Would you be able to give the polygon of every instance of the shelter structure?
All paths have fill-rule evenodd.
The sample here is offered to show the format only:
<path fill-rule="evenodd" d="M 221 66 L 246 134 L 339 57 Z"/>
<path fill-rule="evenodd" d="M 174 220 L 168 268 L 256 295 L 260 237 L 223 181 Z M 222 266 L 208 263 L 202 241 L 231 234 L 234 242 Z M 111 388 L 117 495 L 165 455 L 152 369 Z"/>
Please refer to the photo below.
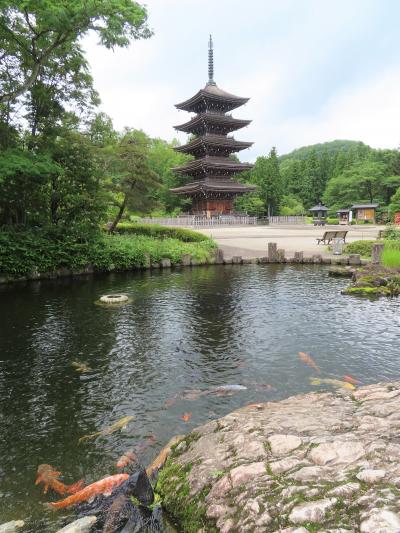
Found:
<path fill-rule="evenodd" d="M 355 214 L 356 221 L 362 221 L 366 222 L 375 223 L 376 219 L 376 210 L 379 204 L 374 204 L 356 204 L 351 207 Z"/>
<path fill-rule="evenodd" d="M 328 212 L 328 208 L 323 205 L 320 202 L 319 204 L 309 209 L 309 210 L 313 217 L 313 221 L 314 225 L 320 225 L 324 226 L 325 225 Z"/>
<path fill-rule="evenodd" d="M 339 224 L 342 225 L 347 225 L 351 223 L 352 219 L 352 213 L 351 209 L 341 209 L 337 211 L 337 213 L 339 220 Z"/>
<path fill-rule="evenodd" d="M 173 169 L 178 174 L 191 177 L 192 181 L 180 187 L 171 189 L 173 193 L 192 198 L 192 210 L 193 214 L 211 217 L 217 215 L 226 215 L 233 214 L 233 203 L 236 196 L 255 190 L 257 186 L 249 186 L 232 179 L 236 174 L 252 168 L 252 164 L 239 162 L 233 155 L 250 146 L 254 143 L 236 140 L 231 133 L 250 124 L 251 120 L 237 119 L 227 113 L 245 104 L 249 99 L 231 94 L 219 88 L 214 81 L 213 50 L 213 43 L 210 35 L 208 55 L 208 70 L 209 78 L 206 86 L 189 99 L 176 105 L 177 109 L 195 113 L 195 116 L 188 121 L 175 127 L 176 130 L 191 134 L 193 138 L 186 145 L 175 147 L 176 151 L 194 156 L 194 160 Z"/>

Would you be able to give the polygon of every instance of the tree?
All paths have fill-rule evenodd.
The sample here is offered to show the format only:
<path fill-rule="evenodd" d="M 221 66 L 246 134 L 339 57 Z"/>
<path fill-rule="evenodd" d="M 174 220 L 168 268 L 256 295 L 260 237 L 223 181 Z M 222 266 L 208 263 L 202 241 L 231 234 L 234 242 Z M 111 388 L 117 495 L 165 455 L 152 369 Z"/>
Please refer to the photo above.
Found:
<path fill-rule="evenodd" d="M 61 57 L 66 56 L 81 61 L 83 56 L 79 42 L 90 30 L 98 35 L 100 44 L 108 48 L 126 47 L 132 39 L 148 38 L 152 33 L 147 26 L 147 10 L 133 0 L 62 0 L 0 0 L 0 103 L 13 101 L 28 91 L 35 83 L 42 69 L 57 56 Z"/>
<path fill-rule="evenodd" d="M 173 140 L 171 144 L 161 139 L 157 138 L 150 141 L 149 150 L 149 163 L 150 167 L 157 176 L 158 185 L 151 193 L 156 203 L 159 204 L 164 212 L 170 213 L 178 209 L 183 209 L 190 205 L 190 200 L 170 192 L 170 189 L 182 185 L 187 178 L 179 176 L 171 169 L 182 165 L 192 157 L 175 151 L 174 147 L 178 145 L 178 140 Z"/>
<path fill-rule="evenodd" d="M 268 157 L 258 157 L 251 173 L 251 181 L 259 186 L 260 193 L 260 197 L 266 206 L 268 215 L 277 214 L 279 210 L 280 203 L 282 196 L 282 183 L 277 155 L 275 147 L 273 147 L 270 152 Z"/>
<path fill-rule="evenodd" d="M 292 195 L 286 195 L 282 197 L 281 205 L 280 214 L 284 216 L 302 215 L 305 213 L 305 209 L 303 205 L 299 199 Z"/>
<path fill-rule="evenodd" d="M 400 186 L 391 198 L 390 208 L 390 212 L 392 215 L 397 212 L 400 212 Z"/>
<path fill-rule="evenodd" d="M 235 210 L 246 213 L 251 216 L 255 216 L 257 217 L 262 216 L 265 212 L 266 207 L 264 201 L 262 200 L 257 192 L 253 192 L 242 195 L 236 198 L 235 203 Z"/>
<path fill-rule="evenodd" d="M 110 187 L 113 192 L 118 211 L 108 231 L 112 233 L 123 216 L 127 208 L 144 213 L 154 202 L 149 195 L 149 192 L 155 188 L 158 183 L 156 173 L 152 170 L 149 159 L 149 146 L 150 140 L 144 132 L 140 130 L 127 130 L 121 139 L 117 148 L 109 153 L 113 159 L 113 163 L 110 170 L 109 179 Z"/>
<path fill-rule="evenodd" d="M 345 170 L 338 176 L 329 180 L 324 196 L 324 202 L 332 209 L 338 209 L 351 206 L 354 203 L 365 202 L 372 203 L 380 198 L 382 191 L 382 182 L 385 171 L 385 164 L 369 160 L 356 162 L 351 168 Z"/>
<path fill-rule="evenodd" d="M 62 169 L 47 156 L 39 155 L 19 149 L 10 149 L 0 153 L 0 225 L 21 225 L 21 226 L 38 224 L 48 221 L 48 184 L 52 178 L 58 175 Z"/>

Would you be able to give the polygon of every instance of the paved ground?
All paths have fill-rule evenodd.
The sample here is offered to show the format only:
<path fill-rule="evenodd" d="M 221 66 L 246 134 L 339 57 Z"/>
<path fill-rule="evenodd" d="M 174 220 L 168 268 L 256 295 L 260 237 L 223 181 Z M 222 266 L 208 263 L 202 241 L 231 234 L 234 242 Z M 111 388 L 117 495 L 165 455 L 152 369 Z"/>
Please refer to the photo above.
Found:
<path fill-rule="evenodd" d="M 306 255 L 321 254 L 327 256 L 331 255 L 326 246 L 317 245 L 316 237 L 322 237 L 325 230 L 348 229 L 347 242 L 351 242 L 355 240 L 377 239 L 378 233 L 382 226 L 337 226 L 315 227 L 311 225 L 291 226 L 251 226 L 229 227 L 215 227 L 198 230 L 202 233 L 211 236 L 223 250 L 226 259 L 236 255 L 240 255 L 245 258 L 266 256 L 267 247 L 269 242 L 276 242 L 279 248 L 284 248 L 287 257 L 293 256 L 295 251 L 303 251 Z"/>

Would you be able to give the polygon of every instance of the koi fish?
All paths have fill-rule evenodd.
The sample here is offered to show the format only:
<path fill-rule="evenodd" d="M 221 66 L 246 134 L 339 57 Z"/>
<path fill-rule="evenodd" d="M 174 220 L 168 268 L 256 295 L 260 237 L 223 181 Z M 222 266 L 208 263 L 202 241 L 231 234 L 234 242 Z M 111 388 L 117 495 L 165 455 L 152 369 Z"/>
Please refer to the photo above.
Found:
<path fill-rule="evenodd" d="M 55 502 L 47 503 L 46 506 L 53 508 L 59 509 L 71 506 L 79 503 L 88 501 L 91 498 L 95 496 L 101 495 L 110 496 L 113 490 L 129 478 L 128 474 L 123 473 L 106 477 L 89 485 L 72 495 L 62 500 Z"/>
<path fill-rule="evenodd" d="M 167 399 L 164 403 L 164 407 L 167 409 L 176 403 L 177 399 L 174 397 L 175 398 Z"/>
<path fill-rule="evenodd" d="M 150 477 L 153 473 L 157 471 L 163 467 L 171 451 L 171 448 L 179 442 L 186 436 L 183 435 L 177 435 L 172 437 L 165 447 L 161 451 L 150 465 L 146 469 L 147 476 Z"/>
<path fill-rule="evenodd" d="M 251 403 L 247 404 L 247 407 L 252 408 L 254 408 L 258 410 L 262 410 L 263 409 L 263 405 L 258 403 Z"/>
<path fill-rule="evenodd" d="M 341 388 L 349 390 L 355 390 L 356 387 L 353 384 L 335 379 L 325 378 L 327 379 L 315 378 L 310 378 L 310 384 L 316 386 L 322 384 L 327 384 L 332 386 L 336 388 Z"/>
<path fill-rule="evenodd" d="M 84 373 L 89 372 L 92 370 L 89 366 L 84 363 L 77 361 L 73 361 L 71 364 L 72 367 L 75 368 L 77 372 Z"/>
<path fill-rule="evenodd" d="M 51 465 L 46 464 L 42 464 L 38 466 L 37 472 L 37 476 L 35 481 L 35 485 L 42 483 L 44 484 L 44 488 L 43 493 L 46 494 L 49 487 L 56 492 L 61 495 L 68 494 L 72 494 L 77 492 L 82 489 L 85 481 L 81 480 L 71 485 L 66 485 L 59 480 L 59 476 L 61 476 L 61 472 L 55 470 Z"/>
<path fill-rule="evenodd" d="M 129 464 L 133 462 L 137 462 L 138 459 L 137 456 L 133 450 L 129 450 L 123 454 L 119 459 L 116 464 L 117 468 L 123 468 Z"/>
<path fill-rule="evenodd" d="M 234 391 L 232 392 L 247 390 L 247 387 L 242 385 L 234 384 L 229 384 L 225 385 L 222 385 L 215 388 L 214 391 Z"/>
<path fill-rule="evenodd" d="M 156 438 L 155 435 L 150 435 L 148 438 L 137 447 L 137 451 L 139 454 L 144 452 L 147 448 L 156 442 Z"/>
<path fill-rule="evenodd" d="M 322 372 L 313 359 L 310 355 L 304 352 L 298 352 L 298 355 L 301 361 L 306 364 L 312 368 L 318 373 Z"/>
<path fill-rule="evenodd" d="M 192 413 L 184 413 L 181 417 L 181 418 L 184 422 L 188 422 L 190 419 L 192 415 Z"/>
<path fill-rule="evenodd" d="M 122 418 L 113 424 L 95 433 L 81 437 L 77 442 L 80 443 L 92 439 L 96 438 L 99 436 L 104 436 L 109 435 L 117 431 L 117 430 L 126 428 L 128 424 L 135 417 L 131 416 L 127 416 Z"/>
<path fill-rule="evenodd" d="M 349 375 L 344 375 L 343 378 L 343 380 L 354 385 L 358 385 L 361 384 L 361 381 L 358 380 Z"/>

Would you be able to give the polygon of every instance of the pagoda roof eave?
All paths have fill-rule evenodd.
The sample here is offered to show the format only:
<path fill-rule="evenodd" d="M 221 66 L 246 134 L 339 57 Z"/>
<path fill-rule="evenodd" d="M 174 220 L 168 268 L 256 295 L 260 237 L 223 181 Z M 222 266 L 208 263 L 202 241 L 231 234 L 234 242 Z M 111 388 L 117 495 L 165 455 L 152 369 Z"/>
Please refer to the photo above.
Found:
<path fill-rule="evenodd" d="M 242 194 L 256 190 L 258 186 L 252 185 L 246 185 L 231 179 L 216 179 L 212 180 L 208 179 L 206 180 L 201 180 L 195 181 L 183 186 L 171 189 L 169 190 L 176 194 L 194 194 L 200 192 L 230 192 L 234 194 Z"/>
<path fill-rule="evenodd" d="M 229 126 L 235 126 L 234 129 L 239 129 L 243 127 L 247 126 L 252 122 L 251 120 L 237 119 L 226 115 L 222 115 L 214 113 L 200 113 L 189 121 L 180 125 L 174 126 L 174 129 L 185 132 L 190 132 L 193 128 L 202 123 L 217 124 Z"/>
<path fill-rule="evenodd" d="M 173 148 L 176 152 L 189 153 L 202 145 L 212 147 L 230 148 L 235 151 L 239 151 L 251 147 L 254 142 L 238 141 L 236 139 L 220 135 L 214 135 L 210 134 L 208 135 L 204 135 L 195 139 L 184 145 Z"/>
<path fill-rule="evenodd" d="M 241 163 L 225 157 L 205 156 L 205 157 L 188 162 L 187 164 L 172 168 L 173 171 L 182 174 L 187 174 L 194 171 L 203 169 L 204 171 L 212 169 L 217 170 L 231 170 L 234 172 L 240 172 L 251 169 L 253 165 L 249 163 Z"/>
<path fill-rule="evenodd" d="M 207 84 L 204 88 L 199 90 L 194 96 L 182 102 L 175 105 L 177 109 L 189 111 L 198 103 L 205 100 L 217 101 L 221 103 L 226 102 L 231 109 L 239 107 L 249 101 L 249 98 L 245 97 L 240 97 L 227 92 L 219 88 L 217 85 Z"/>

